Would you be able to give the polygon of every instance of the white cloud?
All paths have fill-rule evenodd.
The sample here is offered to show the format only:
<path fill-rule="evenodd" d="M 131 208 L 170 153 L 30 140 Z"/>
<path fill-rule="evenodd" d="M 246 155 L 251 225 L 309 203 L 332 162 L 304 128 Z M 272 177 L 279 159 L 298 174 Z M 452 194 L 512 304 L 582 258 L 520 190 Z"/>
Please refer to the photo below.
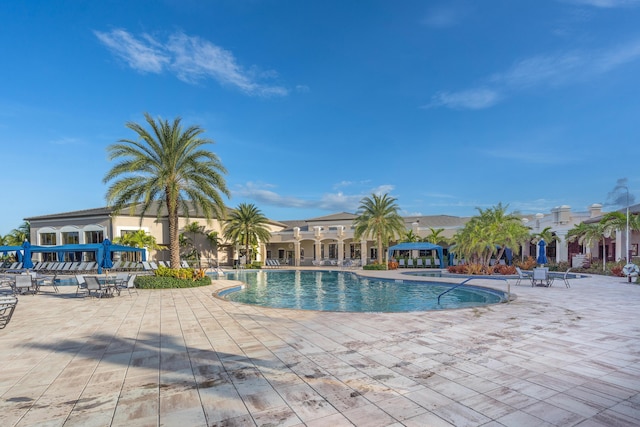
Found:
<path fill-rule="evenodd" d="M 640 40 L 636 40 L 607 49 L 593 50 L 579 50 L 534 56 L 517 61 L 510 68 L 503 72 L 496 73 L 486 79 L 486 83 L 479 87 L 455 92 L 438 92 L 432 98 L 431 103 L 425 106 L 426 108 L 437 107 L 445 107 L 453 109 L 482 109 L 491 107 L 515 92 L 534 88 L 559 86 L 584 82 L 634 61 L 640 59 Z"/>
<path fill-rule="evenodd" d="M 640 0 L 562 0 L 563 2 L 572 4 L 604 8 L 632 7 L 640 5 Z"/>
<path fill-rule="evenodd" d="M 261 183 L 249 182 L 245 184 L 237 187 L 233 192 L 235 197 L 235 195 L 254 200 L 258 203 L 281 208 L 308 208 L 321 209 L 330 212 L 337 212 L 341 211 L 352 212 L 356 211 L 363 197 L 373 194 L 383 194 L 388 193 L 395 188 L 390 185 L 381 185 L 363 193 L 351 194 L 346 194 L 341 191 L 322 194 L 319 198 L 310 199 L 293 196 L 285 196 L 272 190 L 273 185 Z"/>
<path fill-rule="evenodd" d="M 144 40 L 138 40 L 124 30 L 116 29 L 108 33 L 93 31 L 97 38 L 117 56 L 126 62 L 132 68 L 138 71 L 143 72 L 159 73 L 169 64 L 170 59 L 154 41 L 149 37 L 145 37 Z"/>
<path fill-rule="evenodd" d="M 432 97 L 431 103 L 425 106 L 425 108 L 440 107 L 445 107 L 453 109 L 481 109 L 488 108 L 494 105 L 499 101 L 500 97 L 499 93 L 495 90 L 483 88 L 472 89 L 456 92 L 439 92 Z"/>
<path fill-rule="evenodd" d="M 94 31 L 96 37 L 118 57 L 125 61 L 130 67 L 137 71 L 142 72 L 160 73 L 167 70 L 186 83 L 195 83 L 208 78 L 214 79 L 222 85 L 234 87 L 249 95 L 274 96 L 284 96 L 288 94 L 288 90 L 282 86 L 267 84 L 262 80 L 274 78 L 277 74 L 274 70 L 259 71 L 255 66 L 247 70 L 240 65 L 232 53 L 206 40 L 196 36 L 189 36 L 181 32 L 172 33 L 164 44 L 146 33 L 137 38 L 123 29 L 118 29 L 108 32 Z"/>
<path fill-rule="evenodd" d="M 459 18 L 457 10 L 451 7 L 439 7 L 431 9 L 427 13 L 427 14 L 423 20 L 424 24 L 430 27 L 439 29 L 453 26 L 458 23 Z"/>

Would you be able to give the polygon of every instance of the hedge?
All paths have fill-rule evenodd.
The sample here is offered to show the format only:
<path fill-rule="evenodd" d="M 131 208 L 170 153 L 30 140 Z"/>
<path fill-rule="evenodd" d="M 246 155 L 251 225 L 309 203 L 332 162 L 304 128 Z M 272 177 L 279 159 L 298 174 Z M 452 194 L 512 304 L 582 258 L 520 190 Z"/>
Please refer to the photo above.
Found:
<path fill-rule="evenodd" d="M 135 287 L 141 289 L 158 289 L 181 288 L 188 288 L 193 287 L 206 286 L 211 284 L 211 279 L 207 277 L 194 280 L 190 279 L 179 279 L 171 277 L 166 277 L 147 275 L 138 275 L 135 280 Z"/>

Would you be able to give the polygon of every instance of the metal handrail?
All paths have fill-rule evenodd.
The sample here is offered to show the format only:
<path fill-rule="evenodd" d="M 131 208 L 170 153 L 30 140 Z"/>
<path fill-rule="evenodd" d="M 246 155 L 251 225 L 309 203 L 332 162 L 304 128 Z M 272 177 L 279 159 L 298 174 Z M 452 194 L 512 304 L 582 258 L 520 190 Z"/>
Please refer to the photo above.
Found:
<path fill-rule="evenodd" d="M 446 290 L 439 295 L 438 294 L 437 300 L 437 304 L 440 305 L 440 301 L 441 297 L 449 292 L 450 292 L 459 287 L 464 285 L 468 282 L 475 279 L 494 280 L 504 280 L 507 284 L 507 302 L 509 302 L 511 298 L 510 297 L 510 285 L 507 279 L 501 278 L 478 277 L 472 277 L 468 278 L 462 282 Z"/>

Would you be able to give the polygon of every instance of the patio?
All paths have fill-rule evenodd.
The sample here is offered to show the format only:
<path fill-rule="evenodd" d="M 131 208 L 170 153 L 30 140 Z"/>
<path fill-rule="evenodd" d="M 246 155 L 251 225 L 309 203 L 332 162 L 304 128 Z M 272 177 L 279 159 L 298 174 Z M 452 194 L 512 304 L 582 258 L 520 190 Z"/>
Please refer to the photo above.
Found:
<path fill-rule="evenodd" d="M 222 279 L 205 288 L 148 291 L 140 290 L 138 295 L 104 299 L 74 298 L 75 287 L 60 287 L 60 292 L 21 297 L 10 324 L 0 332 L 0 424 L 4 426 L 171 426 L 256 425 L 289 426 L 573 426 L 635 426 L 640 424 L 640 286 L 628 284 L 624 278 L 595 277 L 572 280 L 570 289 L 555 284 L 552 288 L 511 287 L 518 299 L 508 304 L 461 310 L 385 314 L 327 313 L 267 309 L 230 303 L 212 297 L 212 292 L 233 283 Z M 399 272 L 383 272 L 391 277 L 402 277 Z M 504 283 L 485 282 L 504 290 Z"/>

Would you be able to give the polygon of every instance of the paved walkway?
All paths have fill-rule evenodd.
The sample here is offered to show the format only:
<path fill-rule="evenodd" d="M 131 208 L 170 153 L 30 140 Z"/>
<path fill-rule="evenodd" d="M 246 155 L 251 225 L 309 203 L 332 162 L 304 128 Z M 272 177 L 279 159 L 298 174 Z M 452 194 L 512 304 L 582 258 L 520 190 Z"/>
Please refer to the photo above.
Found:
<path fill-rule="evenodd" d="M 596 277 L 574 280 L 570 289 L 557 282 L 552 288 L 511 287 L 518 299 L 510 303 L 475 309 L 387 314 L 329 313 L 257 308 L 214 299 L 212 292 L 231 283 L 222 279 L 205 288 L 172 290 L 140 291 L 138 295 L 99 300 L 74 297 L 75 288 L 63 287 L 60 294 L 47 293 L 22 297 L 10 325 L 0 331 L 0 426 L 18 426 L 342 426 L 640 426 L 640 286 L 628 284 L 621 278 Z"/>

